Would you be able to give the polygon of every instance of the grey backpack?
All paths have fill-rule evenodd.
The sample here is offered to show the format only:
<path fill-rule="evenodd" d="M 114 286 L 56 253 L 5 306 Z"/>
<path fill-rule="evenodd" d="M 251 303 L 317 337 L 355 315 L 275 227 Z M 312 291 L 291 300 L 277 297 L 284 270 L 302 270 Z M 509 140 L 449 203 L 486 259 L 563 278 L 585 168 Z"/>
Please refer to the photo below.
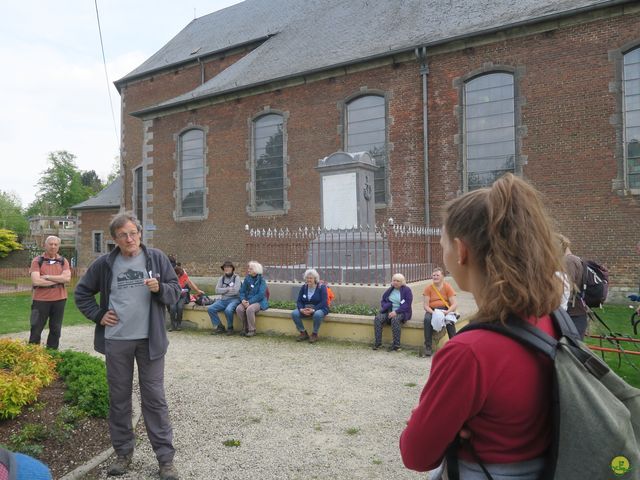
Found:
<path fill-rule="evenodd" d="M 554 379 L 552 404 L 552 442 L 543 478 L 561 480 L 640 479 L 640 390 L 629 385 L 615 373 L 580 341 L 574 324 L 566 311 L 560 309 L 551 314 L 561 338 L 557 340 L 539 329 L 517 319 L 508 320 L 507 327 L 499 323 L 485 323 L 471 324 L 463 329 L 458 334 L 477 329 L 490 330 L 507 336 L 550 357 L 554 363 Z"/>

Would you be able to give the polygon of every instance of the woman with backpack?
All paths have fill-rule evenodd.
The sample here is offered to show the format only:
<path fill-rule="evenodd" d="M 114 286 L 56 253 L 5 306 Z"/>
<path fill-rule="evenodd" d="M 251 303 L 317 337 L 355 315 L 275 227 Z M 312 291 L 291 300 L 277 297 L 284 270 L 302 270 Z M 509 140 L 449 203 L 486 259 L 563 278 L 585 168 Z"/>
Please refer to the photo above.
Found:
<path fill-rule="evenodd" d="M 461 443 L 447 459 L 449 469 L 458 466 L 461 479 L 488 479 L 483 468 L 496 480 L 517 478 L 521 480 L 538 479 L 545 466 L 545 455 L 550 447 L 552 422 L 551 415 L 552 361 L 501 334 L 482 329 L 459 332 L 434 355 L 429 378 L 400 438 L 400 450 L 405 467 L 419 471 L 428 471 L 441 466 L 448 447 Z M 557 338 L 550 314 L 560 303 L 563 290 L 562 279 L 555 273 L 562 270 L 562 256 L 539 193 L 527 183 L 511 174 L 506 174 L 490 187 L 472 191 L 448 203 L 445 208 L 441 241 L 445 266 L 461 289 L 472 293 L 479 308 L 471 322 L 500 323 L 515 317 Z"/>

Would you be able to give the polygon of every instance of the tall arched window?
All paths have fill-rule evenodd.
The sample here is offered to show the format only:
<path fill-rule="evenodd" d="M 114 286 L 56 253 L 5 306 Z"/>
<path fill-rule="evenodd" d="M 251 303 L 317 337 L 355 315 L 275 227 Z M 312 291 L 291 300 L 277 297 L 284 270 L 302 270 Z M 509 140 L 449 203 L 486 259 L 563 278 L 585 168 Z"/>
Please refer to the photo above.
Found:
<path fill-rule="evenodd" d="M 466 189 L 471 190 L 491 185 L 494 181 L 505 173 L 515 171 L 516 150 L 515 131 L 515 100 L 513 75 L 505 72 L 497 72 L 476 77 L 466 82 L 464 88 L 464 144 L 466 175 Z"/>
<path fill-rule="evenodd" d="M 179 138 L 179 156 L 180 200 L 179 216 L 183 217 L 204 216 L 205 182 L 204 151 L 204 132 L 199 129 L 191 129 L 181 134 Z"/>
<path fill-rule="evenodd" d="M 629 189 L 640 190 L 640 47 L 628 52 L 624 55 L 623 83 L 624 95 L 624 148 L 628 182 Z"/>
<path fill-rule="evenodd" d="M 385 97 L 378 95 L 367 95 L 358 97 L 347 104 L 346 111 L 346 151 L 352 153 L 366 151 L 370 153 L 379 167 L 374 176 L 375 182 L 375 204 L 385 204 L 387 200 L 387 162 L 386 125 L 386 110 Z"/>
<path fill-rule="evenodd" d="M 253 181 L 254 189 L 253 210 L 257 212 L 274 211 L 280 211 L 284 209 L 284 188 L 285 184 L 283 131 L 284 127 L 283 116 L 279 114 L 271 113 L 257 118 L 253 123 Z"/>

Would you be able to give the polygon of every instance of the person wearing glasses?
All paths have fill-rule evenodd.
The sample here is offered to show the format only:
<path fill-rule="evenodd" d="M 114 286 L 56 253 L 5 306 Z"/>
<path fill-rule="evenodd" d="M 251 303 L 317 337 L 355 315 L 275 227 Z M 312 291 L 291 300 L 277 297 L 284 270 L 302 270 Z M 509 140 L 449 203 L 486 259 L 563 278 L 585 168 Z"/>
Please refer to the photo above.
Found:
<path fill-rule="evenodd" d="M 138 367 L 143 417 L 148 436 L 159 464 L 160 480 L 175 480 L 179 478 L 173 462 L 175 451 L 172 440 L 173 435 L 164 388 L 164 360 L 168 345 L 164 313 L 167 306 L 176 304 L 181 291 L 177 276 L 167 256 L 159 250 L 147 247 L 141 243 L 141 225 L 133 215 L 120 214 L 113 219 L 108 229 L 117 246 L 113 251 L 100 257 L 91 264 L 75 289 L 75 302 L 80 311 L 89 319 L 95 322 L 94 348 L 105 355 L 110 402 L 109 411 L 109 427 L 112 443 L 117 457 L 108 470 L 108 475 L 123 475 L 129 470 L 136 441 L 132 424 L 132 392 L 134 360 Z M 100 294 L 99 304 L 95 299 Z"/>

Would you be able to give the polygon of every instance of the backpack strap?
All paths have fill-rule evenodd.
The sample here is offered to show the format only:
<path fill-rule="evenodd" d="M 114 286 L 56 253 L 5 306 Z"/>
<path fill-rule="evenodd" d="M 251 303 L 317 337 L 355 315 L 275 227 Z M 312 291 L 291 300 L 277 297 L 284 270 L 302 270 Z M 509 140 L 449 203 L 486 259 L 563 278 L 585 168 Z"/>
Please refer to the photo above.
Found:
<path fill-rule="evenodd" d="M 449 303 L 445 300 L 443 296 L 437 287 L 432 283 L 431 287 L 433 288 L 442 302 L 444 303 L 448 310 L 450 307 Z"/>
<path fill-rule="evenodd" d="M 16 461 L 15 457 L 13 453 L 0 447 L 0 463 L 6 466 L 8 470 L 8 480 L 17 480 L 17 471 L 16 473 L 17 468 Z"/>

